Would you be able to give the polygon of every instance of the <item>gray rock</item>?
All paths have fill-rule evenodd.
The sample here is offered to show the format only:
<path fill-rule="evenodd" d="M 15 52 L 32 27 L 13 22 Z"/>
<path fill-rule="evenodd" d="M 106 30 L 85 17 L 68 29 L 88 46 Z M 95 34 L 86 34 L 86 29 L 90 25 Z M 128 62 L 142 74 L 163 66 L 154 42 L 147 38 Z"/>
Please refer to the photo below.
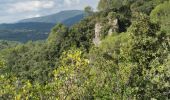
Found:
<path fill-rule="evenodd" d="M 95 39 L 94 37 L 93 42 L 95 45 L 96 46 L 100 45 L 101 42 L 100 37 L 101 36 L 100 33 L 102 28 L 101 23 L 96 23 L 95 26 Z"/>

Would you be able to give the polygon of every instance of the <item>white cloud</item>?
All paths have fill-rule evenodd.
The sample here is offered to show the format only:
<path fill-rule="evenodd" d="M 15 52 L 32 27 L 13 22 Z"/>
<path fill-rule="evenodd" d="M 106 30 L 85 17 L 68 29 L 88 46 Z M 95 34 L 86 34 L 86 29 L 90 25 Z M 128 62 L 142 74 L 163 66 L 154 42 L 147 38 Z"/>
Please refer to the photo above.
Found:
<path fill-rule="evenodd" d="M 27 18 L 39 17 L 42 15 L 38 14 L 34 14 L 36 15 L 31 15 L 24 17 Z"/>
<path fill-rule="evenodd" d="M 64 2 L 65 4 L 70 6 L 74 4 L 79 4 L 80 2 L 80 0 L 64 0 Z"/>
<path fill-rule="evenodd" d="M 40 17 L 42 15 L 39 14 L 37 14 L 33 17 Z"/>
<path fill-rule="evenodd" d="M 52 8 L 54 6 L 54 2 L 52 1 L 26 1 L 24 2 L 18 2 L 10 5 L 10 9 L 9 7 L 8 12 L 13 13 L 20 12 L 33 11 L 37 11 L 43 8 L 47 9 L 48 8 Z"/>

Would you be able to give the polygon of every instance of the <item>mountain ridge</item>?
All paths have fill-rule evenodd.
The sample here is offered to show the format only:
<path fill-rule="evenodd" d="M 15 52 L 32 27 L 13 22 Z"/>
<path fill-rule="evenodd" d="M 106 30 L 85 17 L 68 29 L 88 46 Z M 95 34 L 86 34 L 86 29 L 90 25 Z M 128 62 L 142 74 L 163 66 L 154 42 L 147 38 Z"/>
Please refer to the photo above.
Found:
<path fill-rule="evenodd" d="M 78 10 L 68 10 L 64 11 L 61 11 L 57 13 L 44 16 L 39 17 L 35 17 L 21 20 L 17 23 L 35 22 L 39 22 L 52 23 L 62 23 L 63 21 L 78 15 L 84 15 L 84 11 Z"/>

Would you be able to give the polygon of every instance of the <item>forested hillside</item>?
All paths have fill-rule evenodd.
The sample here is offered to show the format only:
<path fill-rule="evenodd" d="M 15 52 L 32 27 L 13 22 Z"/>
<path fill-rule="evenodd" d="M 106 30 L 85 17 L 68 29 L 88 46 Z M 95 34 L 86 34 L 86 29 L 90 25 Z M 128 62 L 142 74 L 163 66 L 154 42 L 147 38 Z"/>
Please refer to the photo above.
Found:
<path fill-rule="evenodd" d="M 91 7 L 86 7 L 85 12 L 90 16 L 85 18 L 81 21 L 73 26 L 68 28 L 68 27 L 62 24 L 58 24 L 54 27 L 52 29 L 48 37 L 45 41 L 30 42 L 23 44 L 18 44 L 7 47 L 1 47 L 4 49 L 0 50 L 0 99 L 3 100 L 78 100 L 170 100 L 170 23 L 170 0 L 99 0 L 98 8 L 98 12 L 93 12 Z"/>
<path fill-rule="evenodd" d="M 1 40 L 16 41 L 24 43 L 29 41 L 33 41 L 44 40 L 48 37 L 48 33 L 50 32 L 51 28 L 55 26 L 55 24 L 49 23 L 39 23 L 31 22 L 29 23 L 23 23 L 7 24 L 0 24 L 0 38 Z"/>
<path fill-rule="evenodd" d="M 0 51 L 4 49 L 11 48 L 16 46 L 20 44 L 20 43 L 14 41 L 10 41 L 0 40 Z"/>

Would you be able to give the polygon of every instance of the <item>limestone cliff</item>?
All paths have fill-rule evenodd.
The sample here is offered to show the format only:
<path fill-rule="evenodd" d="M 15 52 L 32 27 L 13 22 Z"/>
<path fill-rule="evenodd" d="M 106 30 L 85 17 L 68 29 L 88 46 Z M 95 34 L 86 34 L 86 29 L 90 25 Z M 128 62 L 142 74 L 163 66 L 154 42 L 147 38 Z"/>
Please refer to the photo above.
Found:
<path fill-rule="evenodd" d="M 97 47 L 101 42 L 100 38 L 101 30 L 102 28 L 101 23 L 96 23 L 95 26 L 95 39 L 94 37 L 93 42 Z"/>
<path fill-rule="evenodd" d="M 95 36 L 93 40 L 93 44 L 94 42 L 95 46 L 99 46 L 101 42 L 101 35 L 102 33 L 101 32 L 104 25 L 101 24 L 103 23 L 97 22 L 95 25 Z M 107 26 L 111 26 L 110 27 L 108 31 L 108 34 L 106 34 L 110 36 L 113 34 L 111 33 L 118 32 L 119 28 L 118 19 L 117 18 L 113 20 L 111 19 L 110 18 L 108 22 L 105 23 L 109 25 Z"/>
<path fill-rule="evenodd" d="M 111 27 L 110 28 L 108 32 L 108 35 L 111 36 L 113 34 L 111 33 L 118 32 L 119 28 L 118 21 L 118 19 L 114 19 L 116 20 L 109 20 L 109 23 Z"/>

